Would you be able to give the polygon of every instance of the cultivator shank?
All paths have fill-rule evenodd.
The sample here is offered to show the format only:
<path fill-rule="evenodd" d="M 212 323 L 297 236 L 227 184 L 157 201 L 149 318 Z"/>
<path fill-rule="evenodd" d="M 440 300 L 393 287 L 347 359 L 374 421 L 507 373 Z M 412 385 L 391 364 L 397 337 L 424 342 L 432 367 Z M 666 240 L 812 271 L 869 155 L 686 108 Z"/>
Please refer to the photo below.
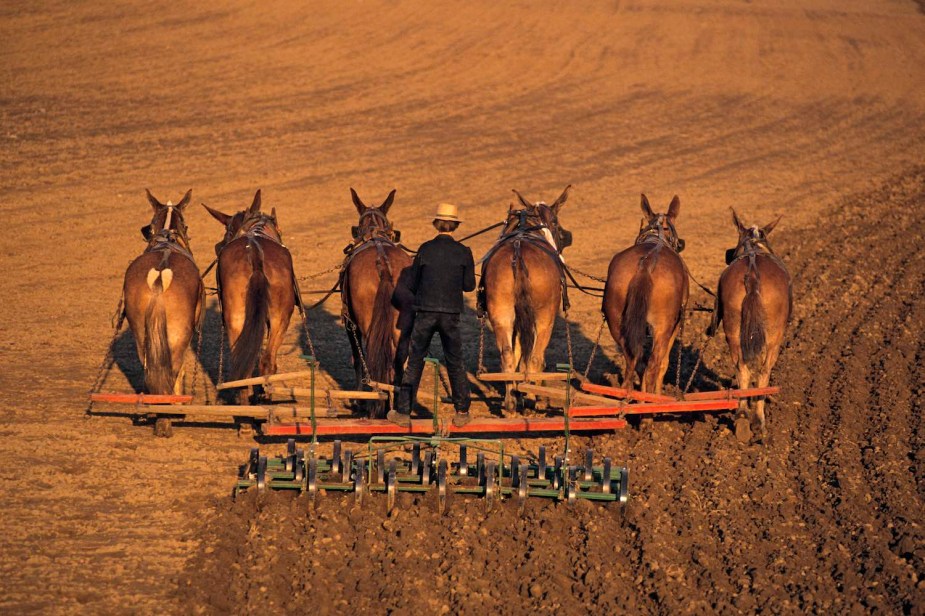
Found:
<path fill-rule="evenodd" d="M 562 456 L 556 456 L 550 465 L 544 446 L 528 460 L 515 455 L 505 455 L 501 441 L 436 437 L 378 437 L 371 440 L 364 453 L 343 450 L 340 441 L 334 441 L 331 458 L 316 457 L 310 447 L 308 451 L 297 449 L 293 438 L 288 441 L 286 454 L 270 458 L 253 449 L 234 490 L 235 494 L 253 488 L 260 490 L 293 490 L 307 495 L 312 506 L 320 493 L 351 493 L 359 503 L 369 494 L 385 494 L 388 513 L 395 507 L 398 493 L 434 494 L 439 512 L 445 511 L 448 499 L 458 495 L 482 497 L 489 511 L 497 501 L 515 499 L 523 512 L 528 497 L 539 497 L 573 503 L 579 499 L 625 504 L 628 497 L 628 470 L 624 467 L 614 467 L 609 457 L 595 467 L 593 451 L 587 450 L 580 464 L 572 464 Z M 450 459 L 447 449 L 455 449 L 457 454 Z"/>

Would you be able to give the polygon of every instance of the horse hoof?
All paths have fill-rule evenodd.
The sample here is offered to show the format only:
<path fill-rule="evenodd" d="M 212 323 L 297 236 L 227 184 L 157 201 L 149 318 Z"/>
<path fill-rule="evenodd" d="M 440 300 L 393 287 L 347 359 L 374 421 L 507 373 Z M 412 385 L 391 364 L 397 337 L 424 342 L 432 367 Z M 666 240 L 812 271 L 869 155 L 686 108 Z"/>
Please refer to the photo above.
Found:
<path fill-rule="evenodd" d="M 746 444 L 750 443 L 753 436 L 749 420 L 745 417 L 739 417 L 735 422 L 735 432 L 737 440 L 742 444 Z"/>
<path fill-rule="evenodd" d="M 154 429 L 154 433 L 155 437 L 168 438 L 172 437 L 172 421 L 168 418 L 156 418 Z"/>

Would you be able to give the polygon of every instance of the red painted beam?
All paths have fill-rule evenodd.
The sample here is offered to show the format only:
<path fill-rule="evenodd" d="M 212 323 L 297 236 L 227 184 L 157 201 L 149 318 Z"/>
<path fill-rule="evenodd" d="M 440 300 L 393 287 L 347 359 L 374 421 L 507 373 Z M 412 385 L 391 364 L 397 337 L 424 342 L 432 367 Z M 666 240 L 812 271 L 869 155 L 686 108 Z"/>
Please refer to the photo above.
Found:
<path fill-rule="evenodd" d="M 433 422 L 429 419 L 415 419 L 409 428 L 403 428 L 385 420 L 374 420 L 366 419 L 352 420 L 318 419 L 315 433 L 319 436 L 340 435 L 433 435 Z M 465 426 L 460 428 L 451 424 L 446 425 L 447 432 L 451 434 L 504 433 L 526 433 L 563 432 L 565 427 L 564 417 L 550 417 L 548 418 L 474 418 Z M 572 419 L 569 426 L 570 431 L 593 431 L 623 429 L 627 426 L 626 421 L 620 418 L 611 417 L 594 419 Z M 263 434 L 274 436 L 292 436 L 301 435 L 310 436 L 312 432 L 310 423 L 287 423 L 283 424 L 264 424 Z"/>
<path fill-rule="evenodd" d="M 726 399 L 736 399 L 753 397 L 757 396 L 779 394 L 780 388 L 776 386 L 769 386 L 771 387 L 743 389 L 730 389 L 714 391 L 696 392 L 684 395 L 684 400 L 703 400 Z"/>
<path fill-rule="evenodd" d="M 99 393 L 90 393 L 90 400 L 93 402 L 103 402 L 133 404 L 165 404 L 188 403 L 192 401 L 192 395 L 149 394 L 105 393 Z"/>
<path fill-rule="evenodd" d="M 675 401 L 676 399 L 670 396 L 644 392 L 609 386 L 599 385 L 591 383 L 582 383 L 581 389 L 589 393 L 601 394 L 618 398 L 635 400 L 645 402 L 664 402 Z"/>
<path fill-rule="evenodd" d="M 628 404 L 620 407 L 604 406 L 580 406 L 572 407 L 569 412 L 570 416 L 574 418 L 583 417 L 597 417 L 619 415 L 621 412 L 626 415 L 697 412 L 731 410 L 738 407 L 738 400 L 722 400 L 688 401 L 678 401 L 659 403 Z"/>

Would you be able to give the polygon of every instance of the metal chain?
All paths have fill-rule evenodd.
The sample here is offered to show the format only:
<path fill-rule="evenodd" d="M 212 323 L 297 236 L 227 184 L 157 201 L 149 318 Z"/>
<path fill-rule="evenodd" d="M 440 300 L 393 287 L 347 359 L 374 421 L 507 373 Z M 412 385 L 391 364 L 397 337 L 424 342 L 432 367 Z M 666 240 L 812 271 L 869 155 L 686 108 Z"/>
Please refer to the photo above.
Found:
<path fill-rule="evenodd" d="M 197 379 L 199 371 L 200 363 L 199 359 L 202 352 L 202 344 L 203 328 L 201 324 L 198 328 L 197 337 L 196 351 L 193 355 L 193 360 L 194 366 L 193 370 L 191 390 L 190 394 L 195 400 Z"/>
<path fill-rule="evenodd" d="M 307 320 L 307 311 L 303 309 L 300 309 L 301 318 L 303 331 L 308 344 L 310 355 L 317 361 L 318 359 L 315 353 L 315 349 L 313 343 L 310 333 Z"/>
<path fill-rule="evenodd" d="M 357 327 L 349 317 L 345 313 L 343 316 L 346 328 L 350 331 L 356 346 L 361 363 L 361 365 L 364 376 L 361 382 L 366 385 L 370 384 L 372 380 L 368 366 L 365 359 L 365 355 L 356 332 Z"/>
<path fill-rule="evenodd" d="M 224 371 L 225 327 L 223 315 L 220 318 L 220 328 L 219 351 L 219 362 L 217 380 L 217 385 L 221 385 L 224 381 Z"/>
<path fill-rule="evenodd" d="M 712 341 L 716 336 L 709 336 L 704 346 L 698 354 L 698 359 L 682 393 L 685 394 L 689 391 L 694 379 L 701 364 L 704 356 Z"/>
<path fill-rule="evenodd" d="M 339 270 L 343 268 L 343 263 L 340 263 L 328 269 L 321 272 L 298 278 L 301 281 L 314 279 L 335 271 Z"/>
<path fill-rule="evenodd" d="M 116 310 L 113 314 L 112 320 L 113 324 L 113 333 L 106 352 L 98 370 L 92 386 L 89 393 L 97 393 L 102 387 L 105 381 L 106 377 L 114 362 L 114 356 L 113 351 L 115 343 L 121 331 L 125 319 L 124 304 L 124 298 L 121 294 Z M 92 401 L 88 407 L 88 413 L 92 407 Z"/>
<path fill-rule="evenodd" d="M 477 370 L 478 374 L 485 374 L 487 371 L 483 362 L 484 354 L 484 339 L 485 321 L 485 317 L 483 316 L 479 318 L 480 329 L 479 327 L 479 338 L 478 357 Z"/>
<path fill-rule="evenodd" d="M 602 317 L 594 345 L 592 348 L 585 370 L 583 374 L 584 380 L 588 381 L 590 370 L 594 360 L 596 352 L 599 347 L 604 327 L 606 323 L 606 315 L 602 312 Z"/>
<path fill-rule="evenodd" d="M 568 358 L 570 370 L 574 370 L 575 366 L 573 356 L 571 335 L 570 328 L 570 323 L 568 317 L 568 313 L 566 310 L 564 313 L 564 319 L 566 334 L 567 348 Z"/>
<path fill-rule="evenodd" d="M 572 265 L 568 265 L 568 269 L 585 277 L 593 280 L 599 282 L 605 283 L 608 281 L 604 278 L 603 278 L 589 274 L 580 270 L 576 268 Z"/>
<path fill-rule="evenodd" d="M 678 350 L 677 353 L 675 386 L 677 391 L 680 391 L 680 377 L 683 345 L 684 325 L 686 318 L 686 311 L 682 311 L 679 333 L 676 341 Z"/>

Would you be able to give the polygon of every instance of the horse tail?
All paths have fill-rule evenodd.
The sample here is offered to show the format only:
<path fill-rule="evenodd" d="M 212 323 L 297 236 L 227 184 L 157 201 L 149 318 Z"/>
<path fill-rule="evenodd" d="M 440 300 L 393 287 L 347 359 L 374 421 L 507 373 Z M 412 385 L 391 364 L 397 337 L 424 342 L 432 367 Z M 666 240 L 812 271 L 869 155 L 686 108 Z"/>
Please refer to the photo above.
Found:
<path fill-rule="evenodd" d="M 761 355 L 766 343 L 765 328 L 765 317 L 763 308 L 760 302 L 759 287 L 760 282 L 757 268 L 750 265 L 745 275 L 744 285 L 746 293 L 742 305 L 742 310 L 740 330 L 740 342 L 743 360 L 747 366 L 754 369 L 753 364 Z"/>
<path fill-rule="evenodd" d="M 382 271 L 380 275 L 372 311 L 372 319 L 366 341 L 366 360 L 371 379 L 381 383 L 391 383 L 395 350 L 393 346 L 393 310 L 391 299 L 394 292 L 394 283 L 391 276 L 387 271 Z"/>
<path fill-rule="evenodd" d="M 649 300 L 653 287 L 652 277 L 644 263 L 631 280 L 628 289 L 621 322 L 621 336 L 631 357 L 638 358 L 642 356 L 647 336 L 647 320 Z"/>
<path fill-rule="evenodd" d="M 514 288 L 514 338 L 520 342 L 521 350 L 521 366 L 527 367 L 534 348 L 536 333 L 536 321 L 534 309 L 530 299 L 526 281 L 527 276 L 522 259 L 518 253 L 513 260 Z"/>
<path fill-rule="evenodd" d="M 232 365 L 231 380 L 238 380 L 251 376 L 257 362 L 266 334 L 269 309 L 269 282 L 264 271 L 263 254 L 262 250 L 257 242 L 248 242 L 247 251 L 252 267 L 252 271 L 247 287 L 245 303 L 245 318 L 240 336 L 234 345 L 231 352 Z"/>
<path fill-rule="evenodd" d="M 169 285 L 172 278 L 172 271 L 168 269 L 161 270 L 151 269 L 148 276 L 150 288 L 153 294 L 145 313 L 144 361 L 145 387 L 148 393 L 157 394 L 173 394 L 174 374 L 167 330 L 167 317 L 163 297 L 163 293 Z"/>

